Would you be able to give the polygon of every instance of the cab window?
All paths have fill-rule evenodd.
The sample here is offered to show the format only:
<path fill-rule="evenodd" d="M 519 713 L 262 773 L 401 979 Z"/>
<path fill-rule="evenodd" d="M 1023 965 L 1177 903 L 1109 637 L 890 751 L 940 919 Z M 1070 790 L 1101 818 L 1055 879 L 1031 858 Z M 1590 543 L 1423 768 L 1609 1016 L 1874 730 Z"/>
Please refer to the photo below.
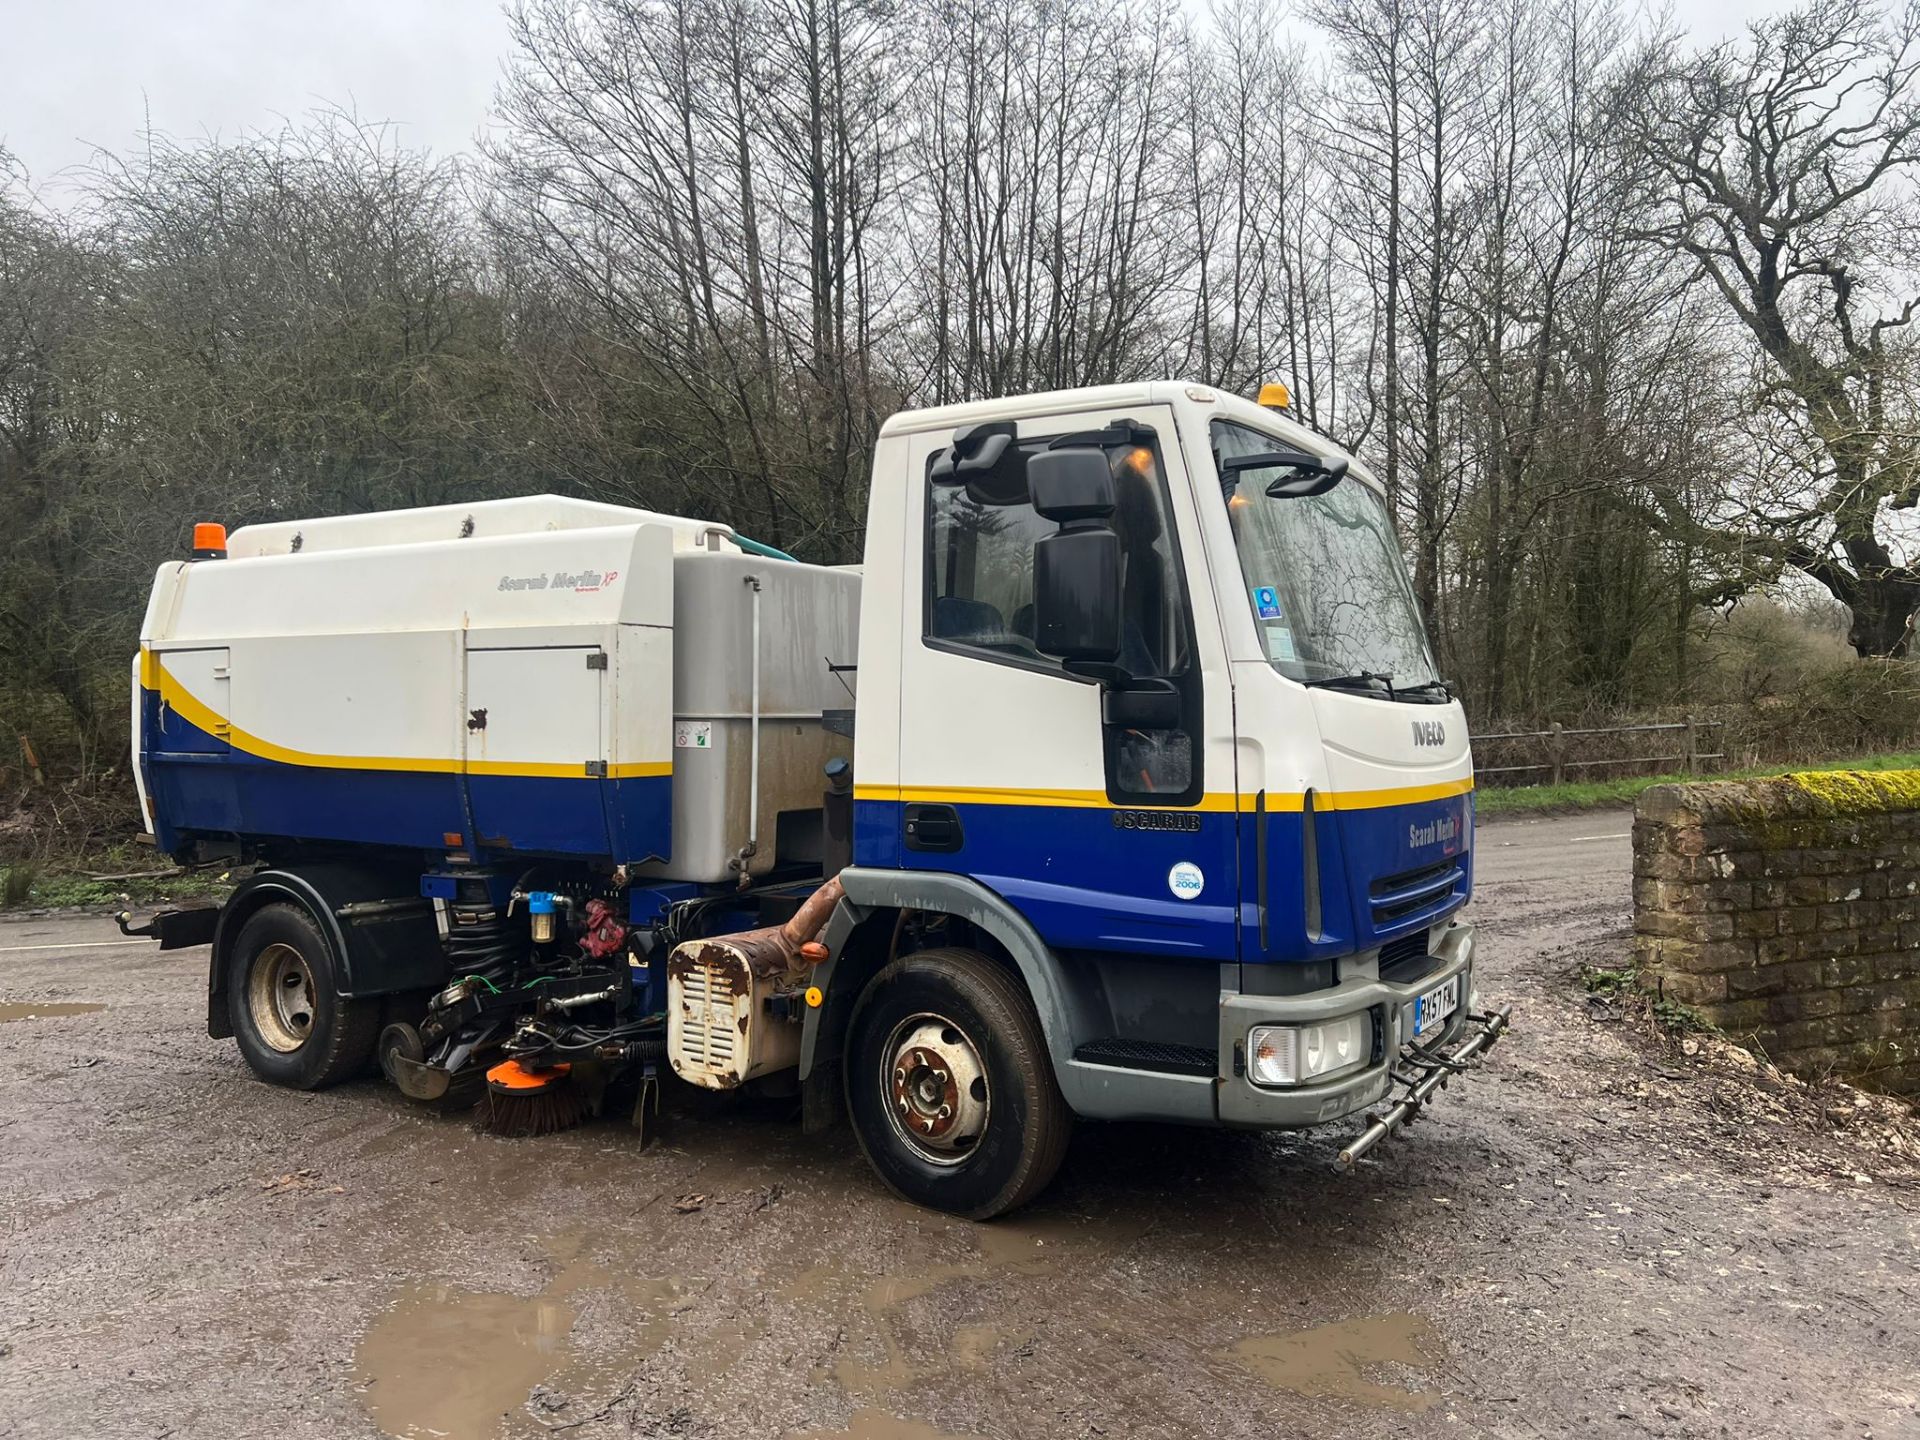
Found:
<path fill-rule="evenodd" d="M 1033 510 L 1024 485 L 1024 458 L 1047 447 L 1046 437 L 1020 442 L 994 476 L 929 480 L 926 639 L 1059 669 L 1034 646 L 1033 599 L 1033 546 L 1058 528 Z M 1143 444 L 1109 447 L 1119 505 L 1112 523 L 1122 542 L 1124 627 L 1121 665 L 1136 677 L 1170 678 L 1185 671 L 1189 645 L 1165 491 L 1154 449 Z"/>
<path fill-rule="evenodd" d="M 996 501 L 970 493 L 967 484 L 935 484 L 930 493 L 929 559 L 931 586 L 926 628 L 927 638 L 1053 666 L 1035 647 L 1033 617 L 1033 546 L 1057 527 L 1038 515 L 1024 497 Z"/>
<path fill-rule="evenodd" d="M 992 470 L 965 472 L 935 456 L 929 464 L 924 638 L 928 644 L 1011 665 L 1065 673 L 1059 661 L 1040 652 L 1034 642 L 1033 546 L 1058 528 L 1033 509 L 1027 492 L 1024 462 L 1060 437 L 1039 437 L 1013 442 Z M 1166 487 L 1156 447 L 1133 438 L 1102 446 L 1113 469 L 1117 504 L 1111 523 L 1121 543 L 1123 628 L 1119 665 L 1133 681 L 1196 682 L 1178 687 L 1197 696 L 1197 676 L 1191 676 L 1191 636 Z M 1110 725 L 1104 726 L 1109 792 L 1128 804 L 1189 803 L 1199 784 L 1190 723 L 1169 730 Z"/>

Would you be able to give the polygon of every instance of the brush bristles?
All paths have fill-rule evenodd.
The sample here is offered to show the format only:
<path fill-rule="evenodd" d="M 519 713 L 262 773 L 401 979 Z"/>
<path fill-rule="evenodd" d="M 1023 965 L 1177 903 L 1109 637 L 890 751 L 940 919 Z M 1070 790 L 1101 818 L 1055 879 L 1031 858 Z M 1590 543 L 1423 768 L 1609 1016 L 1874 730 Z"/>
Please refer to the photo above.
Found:
<path fill-rule="evenodd" d="M 504 1093 L 489 1087 L 476 1107 L 475 1122 L 477 1127 L 489 1133 L 512 1138 L 531 1137 L 554 1133 L 579 1125 L 587 1116 L 586 1098 L 577 1085 L 562 1080 L 538 1090 L 522 1094 Z"/>

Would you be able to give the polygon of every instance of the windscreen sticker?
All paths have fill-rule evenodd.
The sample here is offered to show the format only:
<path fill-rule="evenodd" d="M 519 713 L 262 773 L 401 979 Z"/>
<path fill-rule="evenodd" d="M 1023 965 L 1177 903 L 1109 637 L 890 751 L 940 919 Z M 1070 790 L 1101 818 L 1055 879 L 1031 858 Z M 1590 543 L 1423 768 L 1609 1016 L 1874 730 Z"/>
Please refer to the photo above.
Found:
<path fill-rule="evenodd" d="M 1270 661 L 1294 662 L 1297 658 L 1291 627 L 1284 624 L 1269 623 L 1265 627 L 1267 649 Z"/>
<path fill-rule="evenodd" d="M 1256 586 L 1251 590 L 1258 617 L 1263 620 L 1280 620 L 1284 619 L 1276 588 L 1271 586 Z"/>

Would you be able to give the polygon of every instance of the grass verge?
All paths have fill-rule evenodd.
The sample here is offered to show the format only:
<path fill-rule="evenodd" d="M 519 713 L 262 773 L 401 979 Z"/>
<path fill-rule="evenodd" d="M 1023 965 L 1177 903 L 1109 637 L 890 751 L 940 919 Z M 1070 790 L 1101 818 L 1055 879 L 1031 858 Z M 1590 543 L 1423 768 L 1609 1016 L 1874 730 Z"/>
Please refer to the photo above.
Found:
<path fill-rule="evenodd" d="M 231 890 L 235 879 L 220 868 L 185 872 L 170 868 L 166 857 L 144 847 L 118 846 L 72 861 L 43 863 L 15 860 L 0 866 L 0 910 L 69 908 L 112 909 L 147 906 L 180 900 L 222 898 Z"/>
<path fill-rule="evenodd" d="M 1566 813 L 1631 805 L 1641 792 L 1655 785 L 1685 781 L 1692 778 L 1713 779 L 1757 778 L 1806 771 L 1920 769 L 1920 753 L 1905 753 L 1816 762 L 1783 763 L 1718 772 L 1698 777 L 1674 773 L 1538 786 L 1476 789 L 1476 815 L 1482 819 L 1510 815 Z"/>

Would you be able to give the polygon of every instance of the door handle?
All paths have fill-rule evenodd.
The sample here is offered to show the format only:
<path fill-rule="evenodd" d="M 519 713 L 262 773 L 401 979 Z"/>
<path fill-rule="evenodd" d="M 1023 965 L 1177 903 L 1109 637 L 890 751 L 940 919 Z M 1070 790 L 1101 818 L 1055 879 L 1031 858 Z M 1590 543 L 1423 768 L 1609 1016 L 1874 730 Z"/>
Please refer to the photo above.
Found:
<path fill-rule="evenodd" d="M 905 844 L 910 850 L 949 853 L 961 850 L 964 840 L 960 818 L 952 806 L 940 804 L 908 804 L 904 812 Z"/>

